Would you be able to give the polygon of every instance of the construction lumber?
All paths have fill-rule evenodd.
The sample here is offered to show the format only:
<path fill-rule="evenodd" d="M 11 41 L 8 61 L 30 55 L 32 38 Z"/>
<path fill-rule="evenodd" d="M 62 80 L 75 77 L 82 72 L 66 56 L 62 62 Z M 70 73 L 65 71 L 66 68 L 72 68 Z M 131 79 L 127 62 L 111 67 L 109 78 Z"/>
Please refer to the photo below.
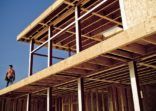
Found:
<path fill-rule="evenodd" d="M 154 17 L 151 18 L 146 20 L 145 21 L 138 24 L 108 39 L 93 46 L 87 49 L 60 62 L 56 64 L 41 71 L 34 74 L 30 77 L 24 79 L 4 89 L 0 90 L 0 95 L 2 95 L 18 89 L 31 84 L 35 82 L 39 81 L 52 75 L 54 75 L 60 72 L 68 69 L 80 64 L 96 57 L 102 54 L 104 54 L 117 49 L 119 48 L 127 45 L 138 40 L 156 33 L 156 25 L 155 27 L 156 22 L 156 18 Z M 94 50 L 94 54 L 93 52 Z"/>
<path fill-rule="evenodd" d="M 20 38 L 26 35 L 24 34 L 26 34 L 31 30 L 38 24 L 41 22 L 42 22 L 43 19 L 47 16 L 58 7 L 62 4 L 63 4 L 63 1 L 65 0 L 58 0 L 46 10 L 36 19 L 28 26 L 27 27 L 27 28 L 20 33 L 17 37 L 17 41 L 18 40 L 22 39 Z"/>

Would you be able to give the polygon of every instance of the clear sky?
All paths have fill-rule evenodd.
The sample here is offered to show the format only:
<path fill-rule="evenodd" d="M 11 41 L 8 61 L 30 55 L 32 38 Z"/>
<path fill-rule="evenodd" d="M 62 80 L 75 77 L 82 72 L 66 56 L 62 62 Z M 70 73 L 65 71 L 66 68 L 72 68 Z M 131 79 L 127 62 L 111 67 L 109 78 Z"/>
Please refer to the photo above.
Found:
<path fill-rule="evenodd" d="M 18 42 L 16 40 L 17 35 L 27 26 L 37 17 L 55 1 L 53 0 L 0 0 L 0 89 L 4 87 L 5 87 L 6 83 L 4 79 L 5 75 L 7 69 L 9 64 L 11 64 L 13 65 L 15 70 L 16 70 L 16 81 L 18 81 L 27 76 L 28 66 L 28 58 L 29 48 L 29 44 Z"/>

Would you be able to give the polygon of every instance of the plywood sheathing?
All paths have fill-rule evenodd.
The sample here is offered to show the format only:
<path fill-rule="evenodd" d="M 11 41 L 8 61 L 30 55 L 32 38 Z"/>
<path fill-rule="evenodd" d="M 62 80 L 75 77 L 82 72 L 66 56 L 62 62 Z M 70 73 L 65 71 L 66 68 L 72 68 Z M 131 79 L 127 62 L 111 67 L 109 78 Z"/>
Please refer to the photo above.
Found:
<path fill-rule="evenodd" d="M 153 17 L 151 16 L 156 16 L 156 10 L 155 5 L 156 7 L 156 1 L 154 0 L 125 0 L 123 1 L 125 10 L 127 25 L 129 27 L 133 26 L 147 19 Z"/>
<path fill-rule="evenodd" d="M 54 65 L 39 72 L 38 72 L 30 77 L 29 77 L 18 82 L 4 89 L 0 90 L 0 95 L 2 95 L 18 89 L 31 84 L 38 81 L 42 80 L 50 76 L 73 67 L 77 65 L 85 62 L 98 56 L 102 54 L 104 54 L 117 49 L 117 48 L 122 47 L 138 40 L 156 33 L 156 25 L 155 27 L 156 22 L 156 18 L 154 17 L 150 18 L 145 21 L 130 28 L 110 38 L 87 49 L 73 56 Z M 94 50 L 94 54 L 93 52 Z"/>

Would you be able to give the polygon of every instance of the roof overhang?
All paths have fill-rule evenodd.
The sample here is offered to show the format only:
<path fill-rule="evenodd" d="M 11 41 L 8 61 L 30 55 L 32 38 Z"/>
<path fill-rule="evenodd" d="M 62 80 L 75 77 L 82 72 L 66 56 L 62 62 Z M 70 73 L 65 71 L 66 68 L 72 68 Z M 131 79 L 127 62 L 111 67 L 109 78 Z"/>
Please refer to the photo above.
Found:
<path fill-rule="evenodd" d="M 23 38 L 24 38 L 27 33 L 29 32 L 35 27 L 39 24 L 42 23 L 43 20 L 51 13 L 55 10 L 61 5 L 63 4 L 65 0 L 57 0 L 50 6 L 48 7 L 50 8 L 48 8 L 38 17 L 29 25 L 17 36 L 17 40 L 19 41 Z"/>

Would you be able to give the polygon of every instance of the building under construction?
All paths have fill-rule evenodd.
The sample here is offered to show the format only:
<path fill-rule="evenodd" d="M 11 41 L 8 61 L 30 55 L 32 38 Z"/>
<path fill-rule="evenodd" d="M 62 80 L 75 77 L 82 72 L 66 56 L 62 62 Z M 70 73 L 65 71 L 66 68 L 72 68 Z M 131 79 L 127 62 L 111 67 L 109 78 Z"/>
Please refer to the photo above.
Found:
<path fill-rule="evenodd" d="M 156 109 L 156 28 L 156 0 L 57 0 L 17 36 L 17 41 L 25 42 L 30 44 L 28 77 L 4 89 L 0 90 L 0 111 L 155 111 Z M 45 69 L 34 72 L 34 67 L 39 67 L 34 62 L 35 57 L 45 58 L 47 65 Z M 65 52 L 67 56 L 62 57 L 55 55 L 54 50 L 60 50 L 60 55 Z M 40 53 L 44 47 L 48 51 L 45 53 Z"/>

